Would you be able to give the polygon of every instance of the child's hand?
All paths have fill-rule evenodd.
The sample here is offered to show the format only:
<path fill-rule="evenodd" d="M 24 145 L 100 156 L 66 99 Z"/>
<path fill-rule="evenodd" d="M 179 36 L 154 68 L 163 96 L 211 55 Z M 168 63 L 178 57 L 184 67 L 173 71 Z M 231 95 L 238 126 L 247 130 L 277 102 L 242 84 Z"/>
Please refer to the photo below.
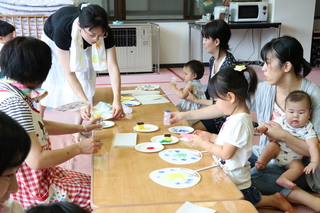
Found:
<path fill-rule="evenodd" d="M 209 142 L 212 136 L 212 133 L 205 131 L 199 130 L 195 130 L 193 134 L 196 135 L 198 135 L 204 138 L 205 139 L 209 140 Z"/>
<path fill-rule="evenodd" d="M 169 83 L 169 88 L 171 89 L 176 88 L 176 84 L 172 82 Z"/>
<path fill-rule="evenodd" d="M 196 135 L 195 136 L 193 139 L 190 139 L 188 140 L 190 144 L 194 147 L 202 147 L 202 144 L 205 140 L 202 136 Z"/>
<path fill-rule="evenodd" d="M 304 172 L 307 174 L 310 174 L 311 172 L 314 173 L 317 168 L 319 164 L 314 162 L 312 162 L 308 164 L 309 165 L 305 167 L 303 171 Z"/>

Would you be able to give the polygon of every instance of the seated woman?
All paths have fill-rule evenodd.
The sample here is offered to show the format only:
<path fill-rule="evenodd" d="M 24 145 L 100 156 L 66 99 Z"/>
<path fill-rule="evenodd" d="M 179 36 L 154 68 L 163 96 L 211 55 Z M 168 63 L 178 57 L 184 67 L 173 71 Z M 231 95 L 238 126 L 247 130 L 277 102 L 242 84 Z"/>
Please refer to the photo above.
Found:
<path fill-rule="evenodd" d="M 209 73 L 208 85 L 213 76 L 222 68 L 228 66 L 232 66 L 236 64 L 236 61 L 233 55 L 229 51 L 229 42 L 231 35 L 231 31 L 228 25 L 225 21 L 218 19 L 220 20 L 215 20 L 204 25 L 202 29 L 203 44 L 207 52 L 213 56 L 209 60 L 210 75 Z M 201 122 L 205 127 L 207 131 L 217 134 L 219 131 L 222 125 L 226 120 L 226 116 L 220 118 L 210 119 L 202 119 Z M 191 93 L 190 92 L 186 99 L 187 100 L 194 103 L 205 106 L 209 106 L 213 104 L 213 100 L 209 97 L 208 90 L 206 90 L 206 95 L 207 99 L 202 99 L 198 98 Z M 197 129 L 197 123 L 193 127 Z"/>
<path fill-rule="evenodd" d="M 11 212 L 18 213 L 22 213 L 24 210 L 20 203 L 10 198 L 9 199 L 10 194 L 16 193 L 18 189 L 16 174 L 20 166 L 24 161 L 28 154 L 30 150 L 31 145 L 31 141 L 28 135 L 24 129 L 14 120 L 10 117 L 4 113 L 0 111 L 0 157 L 0 213 L 6 213 Z"/>
<path fill-rule="evenodd" d="M 304 78 L 311 72 L 311 66 L 303 57 L 303 48 L 298 40 L 289 36 L 283 36 L 272 40 L 265 45 L 261 51 L 261 57 L 265 62 L 262 68 L 265 78 L 265 82 L 260 83 L 254 96 L 251 101 L 250 110 L 255 110 L 259 121 L 264 121 L 268 122 L 278 116 L 283 116 L 285 100 L 289 93 L 296 90 L 301 90 L 307 93 L 311 97 L 312 103 L 312 114 L 310 120 L 313 124 L 319 140 L 320 130 L 320 88 L 314 83 Z M 307 176 L 307 183 L 304 175 L 300 176 L 300 180 L 295 182 L 298 186 L 293 189 L 288 189 L 281 186 L 277 185 L 276 181 L 286 169 L 270 164 L 269 163 L 263 171 L 257 171 L 253 167 L 251 170 L 251 175 L 256 187 L 262 194 L 267 195 L 281 192 L 289 202 L 305 205 L 313 209 L 318 212 L 320 211 L 320 198 L 313 195 L 304 190 L 311 189 L 316 192 L 320 193 L 320 168 L 318 167 L 315 172 Z M 306 156 L 310 156 L 308 148 L 305 142 L 282 129 L 280 125 L 274 122 L 261 124 L 267 126 L 268 130 L 265 134 L 260 137 L 260 143 L 258 147 L 254 147 L 254 152 L 250 160 L 253 166 L 262 150 L 268 143 L 267 137 L 271 140 L 282 141 L 297 153 Z M 185 112 L 172 112 L 170 122 L 174 123 L 185 120 L 203 119 L 216 118 L 225 115 L 214 105 L 202 109 Z M 305 184 L 308 183 L 309 187 Z"/>
<path fill-rule="evenodd" d="M 67 147 L 55 150 L 51 150 L 49 134 L 68 134 L 85 131 L 87 132 L 102 126 L 94 123 L 100 118 L 91 120 L 87 125 L 74 125 L 42 120 L 38 110 L 34 108 L 34 101 L 37 102 L 46 95 L 46 91 L 41 90 L 39 88 L 47 76 L 51 65 L 51 49 L 47 44 L 40 40 L 30 37 L 16 37 L 5 44 L 1 52 L 0 59 L 0 64 L 2 71 L 4 77 L 0 80 L 0 109 L 19 123 L 29 135 L 32 143 L 30 152 L 25 161 L 17 172 L 17 177 L 19 185 L 19 189 L 17 193 L 13 194 L 11 197 L 20 202 L 24 208 L 26 208 L 41 203 L 47 203 L 59 201 L 66 201 L 73 202 L 84 208 L 88 211 L 91 211 L 90 202 L 91 176 L 73 171 L 67 170 L 57 166 L 77 155 L 82 154 L 92 154 L 98 152 L 102 145 L 99 139 L 89 138 Z"/>

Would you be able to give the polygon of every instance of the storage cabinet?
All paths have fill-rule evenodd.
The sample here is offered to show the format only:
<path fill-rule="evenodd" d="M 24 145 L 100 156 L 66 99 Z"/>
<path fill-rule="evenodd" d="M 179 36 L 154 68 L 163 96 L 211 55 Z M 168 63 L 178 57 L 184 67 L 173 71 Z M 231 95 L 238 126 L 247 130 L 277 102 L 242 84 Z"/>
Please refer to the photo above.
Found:
<path fill-rule="evenodd" d="M 311 59 L 310 61 L 312 66 L 316 66 L 319 67 L 320 65 L 320 30 L 315 30 L 313 33 L 312 43 L 311 50 Z"/>

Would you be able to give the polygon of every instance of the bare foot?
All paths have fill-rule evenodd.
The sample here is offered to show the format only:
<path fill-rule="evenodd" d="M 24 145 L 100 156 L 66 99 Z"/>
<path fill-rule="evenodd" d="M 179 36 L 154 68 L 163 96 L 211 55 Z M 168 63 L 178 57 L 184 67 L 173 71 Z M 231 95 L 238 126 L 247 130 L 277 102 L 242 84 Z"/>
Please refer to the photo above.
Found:
<path fill-rule="evenodd" d="M 76 133 L 72 135 L 73 139 L 73 142 L 76 143 L 77 143 L 85 139 L 86 139 L 88 138 L 81 133 Z"/>
<path fill-rule="evenodd" d="M 290 189 L 294 189 L 296 188 L 296 184 L 291 181 L 288 179 L 284 177 L 279 177 L 276 181 L 277 184 L 286 188 Z"/>
<path fill-rule="evenodd" d="M 280 209 L 286 213 L 295 213 L 295 212 L 292 206 L 281 193 L 278 192 L 273 195 L 274 199 L 273 200 L 273 205 L 279 209 Z"/>
<path fill-rule="evenodd" d="M 258 171 L 261 170 L 265 169 L 266 165 L 260 162 L 261 161 L 256 161 L 255 163 L 255 167 Z"/>

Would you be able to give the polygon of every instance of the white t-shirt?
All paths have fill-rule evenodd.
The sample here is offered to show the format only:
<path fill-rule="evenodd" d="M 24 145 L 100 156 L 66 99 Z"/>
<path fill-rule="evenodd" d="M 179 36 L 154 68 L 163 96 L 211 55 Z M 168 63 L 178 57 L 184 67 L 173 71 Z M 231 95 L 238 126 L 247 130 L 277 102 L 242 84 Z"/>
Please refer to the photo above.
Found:
<path fill-rule="evenodd" d="M 253 132 L 252 118 L 250 114 L 244 113 L 240 113 L 235 115 L 229 116 L 226 121 L 223 125 L 214 143 L 218 145 L 223 145 L 224 143 L 228 143 L 238 148 L 234 155 L 231 159 L 226 160 L 215 156 L 213 156 L 215 160 L 237 186 L 240 190 L 243 189 L 249 188 L 251 185 L 250 164 L 248 160 L 251 155 L 252 151 L 252 142 L 254 131 Z"/>
<path fill-rule="evenodd" d="M 0 213 L 20 213 L 24 212 L 24 210 L 20 203 L 15 200 L 14 200 L 10 198 L 2 204 L 3 206 L 4 207 L 0 209 Z"/>

